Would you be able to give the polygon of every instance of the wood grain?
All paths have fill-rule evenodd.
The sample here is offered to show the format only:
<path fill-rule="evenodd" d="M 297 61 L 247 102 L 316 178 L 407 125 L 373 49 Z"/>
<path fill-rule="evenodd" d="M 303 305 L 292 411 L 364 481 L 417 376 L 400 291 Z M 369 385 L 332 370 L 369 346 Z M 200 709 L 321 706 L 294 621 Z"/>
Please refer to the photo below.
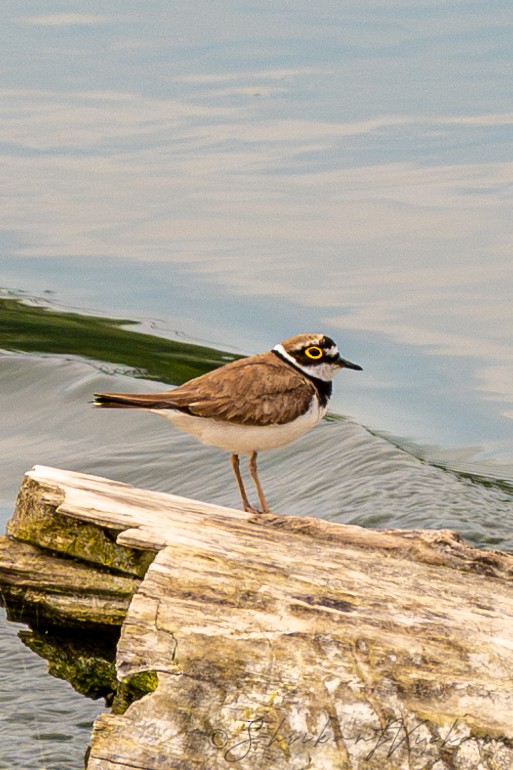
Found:
<path fill-rule="evenodd" d="M 38 467 L 26 476 L 33 509 L 44 508 L 46 519 L 52 515 L 116 533 L 117 561 L 138 584 L 123 622 L 117 653 L 117 676 L 123 680 L 154 671 L 156 688 L 120 714 L 103 713 L 95 722 L 87 770 L 199 768 L 345 768 L 352 770 L 449 770 L 502 769 L 513 767 L 513 555 L 474 549 L 449 531 L 376 531 L 311 519 L 258 516 L 75 473 Z M 133 554 L 139 550 L 153 557 L 143 576 L 134 577 Z M 16 512 L 10 535 L 23 534 L 23 511 Z M 84 561 L 94 568 L 86 542 Z M 68 546 L 56 533 L 57 548 Z M 74 543 L 75 559 L 83 547 Z"/>

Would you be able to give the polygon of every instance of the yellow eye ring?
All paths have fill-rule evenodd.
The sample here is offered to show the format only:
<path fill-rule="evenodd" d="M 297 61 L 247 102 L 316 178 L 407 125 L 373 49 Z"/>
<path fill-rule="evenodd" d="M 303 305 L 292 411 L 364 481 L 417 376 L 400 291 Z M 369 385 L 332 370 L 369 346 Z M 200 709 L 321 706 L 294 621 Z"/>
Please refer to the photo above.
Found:
<path fill-rule="evenodd" d="M 316 359 L 320 359 L 323 355 L 323 350 L 319 347 L 315 346 L 311 346 L 311 347 L 305 349 L 305 354 L 310 358 L 316 360 Z"/>

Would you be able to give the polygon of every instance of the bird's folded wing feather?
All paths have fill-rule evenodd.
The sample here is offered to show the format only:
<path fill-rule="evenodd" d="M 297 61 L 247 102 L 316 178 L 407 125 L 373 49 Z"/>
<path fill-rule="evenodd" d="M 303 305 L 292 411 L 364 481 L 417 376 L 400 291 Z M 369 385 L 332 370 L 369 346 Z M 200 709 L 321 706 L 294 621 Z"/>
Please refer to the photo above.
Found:
<path fill-rule="evenodd" d="M 192 415 L 246 425 L 266 425 L 287 423 L 306 412 L 315 393 L 315 387 L 298 372 L 271 353 L 263 354 L 236 361 L 192 380 L 173 390 L 162 393 L 144 394 L 96 394 L 96 403 L 100 406 L 110 407 L 141 408 L 160 410 L 177 409 Z"/>

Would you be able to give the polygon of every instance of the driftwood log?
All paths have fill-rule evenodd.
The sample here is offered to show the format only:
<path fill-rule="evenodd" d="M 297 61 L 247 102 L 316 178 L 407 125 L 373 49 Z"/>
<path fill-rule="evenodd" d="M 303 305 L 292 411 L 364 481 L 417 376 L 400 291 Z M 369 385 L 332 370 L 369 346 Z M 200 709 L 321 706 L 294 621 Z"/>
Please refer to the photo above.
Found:
<path fill-rule="evenodd" d="M 26 475 L 6 538 L 0 542 L 0 584 L 6 602 L 22 604 L 28 620 L 35 613 L 52 624 L 87 628 L 94 635 L 122 625 L 116 656 L 117 679 L 132 687 L 132 698 L 118 700 L 115 713 L 102 713 L 95 722 L 86 770 L 165 770 L 203 768 L 384 770 L 512 770 L 513 758 L 513 554 L 474 549 L 449 531 L 375 531 L 308 518 L 249 514 L 86 475 L 37 466 Z"/>

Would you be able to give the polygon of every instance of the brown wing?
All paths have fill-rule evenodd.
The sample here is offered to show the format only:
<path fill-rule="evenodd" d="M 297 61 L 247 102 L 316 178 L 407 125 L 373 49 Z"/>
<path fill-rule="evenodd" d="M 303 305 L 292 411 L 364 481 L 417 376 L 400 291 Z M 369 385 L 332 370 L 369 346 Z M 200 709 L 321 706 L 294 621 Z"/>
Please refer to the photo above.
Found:
<path fill-rule="evenodd" d="M 314 386 L 299 373 L 272 353 L 269 352 L 233 362 L 190 381 L 172 391 L 150 394 L 98 394 L 96 398 L 99 406 L 160 409 L 177 409 L 193 415 L 247 425 L 265 425 L 286 423 L 300 416 L 307 410 L 315 392 Z"/>

